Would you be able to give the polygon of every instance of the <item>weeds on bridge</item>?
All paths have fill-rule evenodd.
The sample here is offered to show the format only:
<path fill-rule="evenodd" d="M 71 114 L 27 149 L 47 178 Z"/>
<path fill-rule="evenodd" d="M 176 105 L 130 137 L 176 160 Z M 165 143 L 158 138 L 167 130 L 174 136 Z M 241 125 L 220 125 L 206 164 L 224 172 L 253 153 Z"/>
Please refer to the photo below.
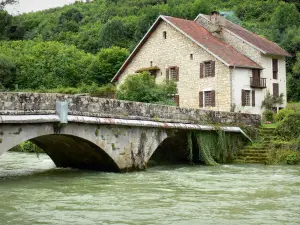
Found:
<path fill-rule="evenodd" d="M 226 133 L 220 129 L 217 131 L 204 131 L 190 132 L 188 135 L 188 143 L 189 161 L 194 164 L 193 151 L 193 145 L 197 145 L 199 153 L 199 158 L 198 160 L 206 165 L 213 166 L 219 165 L 219 163 L 227 163 L 233 161 L 234 158 L 239 148 L 243 145 L 243 141 L 242 137 L 238 134 L 230 133 Z M 197 143 L 193 143 L 193 138 L 194 136 Z"/>

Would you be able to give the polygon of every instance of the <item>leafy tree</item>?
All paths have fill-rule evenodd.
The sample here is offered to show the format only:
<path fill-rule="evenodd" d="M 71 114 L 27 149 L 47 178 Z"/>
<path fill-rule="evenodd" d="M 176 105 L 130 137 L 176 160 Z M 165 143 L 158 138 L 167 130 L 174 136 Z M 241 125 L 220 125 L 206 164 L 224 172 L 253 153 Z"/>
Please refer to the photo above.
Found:
<path fill-rule="evenodd" d="M 7 39 L 7 32 L 10 26 L 11 26 L 12 20 L 12 16 L 7 13 L 7 11 L 1 10 L 0 11 L 0 40 L 3 39 Z"/>
<path fill-rule="evenodd" d="M 19 2 L 18 0 L 1 0 L 0 3 L 0 10 L 3 10 L 7 4 L 8 5 L 15 4 Z"/>
<path fill-rule="evenodd" d="M 152 103 L 167 104 L 174 105 L 175 103 L 170 98 L 177 92 L 176 83 L 172 82 L 168 82 L 161 84 L 155 84 L 155 78 L 150 74 L 145 72 L 145 73 L 129 75 L 126 79 L 123 84 L 122 83 L 117 91 L 117 99 L 141 102 Z"/>
<path fill-rule="evenodd" d="M 93 78 L 93 80 L 97 80 L 99 84 L 104 84 L 110 82 L 110 81 L 117 72 L 125 60 L 129 55 L 129 51 L 126 49 L 118 47 L 111 47 L 113 48 L 102 49 L 96 56 L 96 58 L 89 69 L 91 71 L 91 75 Z"/>
<path fill-rule="evenodd" d="M 0 54 L 0 87 L 2 87 L 6 89 L 12 89 L 13 87 L 16 76 L 16 66 L 12 59 L 2 54 Z"/>

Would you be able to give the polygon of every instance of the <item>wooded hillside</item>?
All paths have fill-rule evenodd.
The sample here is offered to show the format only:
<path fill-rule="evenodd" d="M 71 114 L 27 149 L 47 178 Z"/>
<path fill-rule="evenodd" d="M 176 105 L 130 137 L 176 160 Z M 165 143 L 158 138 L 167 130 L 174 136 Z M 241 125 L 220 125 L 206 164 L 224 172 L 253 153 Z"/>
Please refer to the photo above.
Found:
<path fill-rule="evenodd" d="M 194 19 L 199 13 L 209 14 L 214 9 L 225 13 L 227 18 L 262 36 L 274 41 L 294 55 L 288 59 L 288 97 L 290 101 L 300 101 L 300 4 L 298 0 L 245 0 L 241 1 L 237 0 L 153 0 L 96 0 L 88 3 L 77 3 L 67 6 L 34 13 L 25 14 L 14 17 L 10 16 L 6 11 L 0 11 L 0 77 L 2 88 L 11 89 L 19 88 L 26 89 L 33 89 L 78 86 L 84 84 L 96 83 L 100 85 L 107 83 L 114 75 L 128 55 L 160 14 L 190 19 Z"/>

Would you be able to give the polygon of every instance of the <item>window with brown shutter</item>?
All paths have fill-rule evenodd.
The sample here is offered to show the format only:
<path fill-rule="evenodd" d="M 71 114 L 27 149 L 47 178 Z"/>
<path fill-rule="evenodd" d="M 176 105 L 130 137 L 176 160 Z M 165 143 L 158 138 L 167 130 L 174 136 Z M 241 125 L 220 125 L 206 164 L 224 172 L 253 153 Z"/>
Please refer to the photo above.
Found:
<path fill-rule="evenodd" d="M 255 107 L 255 90 L 252 90 L 252 107 Z"/>
<path fill-rule="evenodd" d="M 273 96 L 275 97 L 279 97 L 279 84 L 277 83 L 273 83 Z"/>
<path fill-rule="evenodd" d="M 166 72 L 166 81 L 168 82 L 170 78 L 169 75 L 169 69 L 167 67 Z"/>
<path fill-rule="evenodd" d="M 200 78 L 201 80 L 204 76 L 204 63 L 200 63 Z"/>
<path fill-rule="evenodd" d="M 241 101 L 242 99 L 242 106 L 250 106 L 250 90 L 242 90 Z"/>
<path fill-rule="evenodd" d="M 201 109 L 204 105 L 203 104 L 203 91 L 199 92 L 199 107 L 201 107 Z"/>
<path fill-rule="evenodd" d="M 179 81 L 179 67 L 169 67 L 169 79 L 171 79 L 175 81 Z"/>
<path fill-rule="evenodd" d="M 211 91 L 211 106 L 214 107 L 215 107 L 215 101 L 216 103 L 215 98 L 215 91 Z"/>
<path fill-rule="evenodd" d="M 177 95 L 176 93 L 175 98 L 176 106 L 179 106 L 180 100 L 178 93 Z"/>
<path fill-rule="evenodd" d="M 272 59 L 273 74 L 273 79 L 278 79 L 278 59 Z"/>
<path fill-rule="evenodd" d="M 215 61 L 206 61 L 200 64 L 200 78 L 207 77 L 214 77 L 215 75 Z"/>
<path fill-rule="evenodd" d="M 205 91 L 204 94 L 204 106 L 206 107 L 210 107 L 208 106 L 214 107 L 215 105 L 215 91 Z M 202 93 L 202 97 L 203 99 L 203 95 Z"/>

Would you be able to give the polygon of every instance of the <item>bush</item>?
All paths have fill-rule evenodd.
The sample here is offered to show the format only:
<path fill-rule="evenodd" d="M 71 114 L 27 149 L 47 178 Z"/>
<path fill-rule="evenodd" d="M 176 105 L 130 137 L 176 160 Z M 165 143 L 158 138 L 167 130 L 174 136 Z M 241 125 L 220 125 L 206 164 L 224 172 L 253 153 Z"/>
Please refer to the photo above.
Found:
<path fill-rule="evenodd" d="M 278 149 L 272 148 L 268 153 L 266 162 L 268 163 L 266 164 L 278 164 L 293 165 L 298 164 L 300 161 L 300 152 L 298 151 L 291 150 L 287 149 Z"/>
<path fill-rule="evenodd" d="M 263 119 L 266 121 L 270 122 L 274 122 L 274 115 L 275 115 L 273 111 L 271 110 L 265 110 L 263 113 Z"/>
<path fill-rule="evenodd" d="M 287 115 L 279 124 L 275 130 L 275 133 L 283 138 L 287 140 L 297 139 L 300 135 L 300 112 L 295 112 Z"/>
<path fill-rule="evenodd" d="M 285 108 L 287 109 L 283 109 L 278 112 L 275 116 L 275 120 L 278 122 L 282 121 L 288 114 L 295 112 L 293 109 Z"/>
<path fill-rule="evenodd" d="M 171 81 L 161 84 L 156 84 L 153 76 L 146 72 L 145 73 L 129 75 L 126 79 L 124 83 L 120 85 L 119 89 L 117 91 L 117 99 L 122 100 L 136 101 L 139 102 L 153 103 L 169 105 L 175 105 L 174 101 L 169 98 L 177 93 L 176 83 Z"/>

